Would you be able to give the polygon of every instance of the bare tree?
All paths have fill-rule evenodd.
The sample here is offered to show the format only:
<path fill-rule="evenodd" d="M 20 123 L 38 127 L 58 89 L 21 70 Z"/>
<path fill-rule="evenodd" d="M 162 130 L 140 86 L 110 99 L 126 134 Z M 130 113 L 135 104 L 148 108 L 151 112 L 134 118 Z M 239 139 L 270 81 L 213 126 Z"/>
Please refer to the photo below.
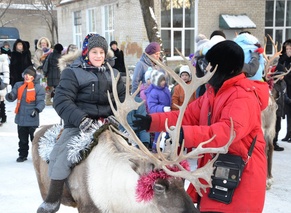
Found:
<path fill-rule="evenodd" d="M 144 22 L 149 42 L 153 42 L 154 41 L 160 43 L 161 47 L 161 56 L 164 62 L 166 62 L 166 58 L 164 52 L 163 44 L 156 19 L 154 12 L 154 0 L 139 0 L 142 12 Z"/>
<path fill-rule="evenodd" d="M 0 13 L 1 26 L 4 26 L 3 22 L 2 24 L 3 16 L 4 16 L 6 12 L 9 8 L 11 4 L 12 0 L 1 0 L 0 3 L 5 6 L 4 7 L 3 9 L 1 6 Z"/>
<path fill-rule="evenodd" d="M 59 5 L 60 0 L 41 0 L 37 1 L 33 0 L 27 0 L 29 4 L 30 4 L 34 6 L 36 10 L 38 10 L 41 17 L 42 18 L 43 18 L 47 25 L 51 34 L 52 42 L 53 44 L 57 43 L 59 38 L 58 33 L 57 13 L 55 8 L 58 3 Z"/>

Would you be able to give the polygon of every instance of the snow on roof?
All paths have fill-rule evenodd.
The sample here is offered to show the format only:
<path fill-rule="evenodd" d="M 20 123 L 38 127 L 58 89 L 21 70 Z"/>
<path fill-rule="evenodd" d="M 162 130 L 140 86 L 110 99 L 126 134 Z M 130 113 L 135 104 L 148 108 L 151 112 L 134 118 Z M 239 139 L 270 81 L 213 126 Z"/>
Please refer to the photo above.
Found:
<path fill-rule="evenodd" d="M 60 3 L 61 4 L 69 3 L 70 2 L 74 2 L 74 0 L 61 0 Z"/>
<path fill-rule="evenodd" d="M 219 18 L 219 24 L 221 28 L 227 29 L 240 28 L 238 29 L 245 28 L 256 28 L 256 24 L 246 15 L 245 14 L 239 15 L 229 15 L 225 14 L 223 15 L 221 14 Z"/>

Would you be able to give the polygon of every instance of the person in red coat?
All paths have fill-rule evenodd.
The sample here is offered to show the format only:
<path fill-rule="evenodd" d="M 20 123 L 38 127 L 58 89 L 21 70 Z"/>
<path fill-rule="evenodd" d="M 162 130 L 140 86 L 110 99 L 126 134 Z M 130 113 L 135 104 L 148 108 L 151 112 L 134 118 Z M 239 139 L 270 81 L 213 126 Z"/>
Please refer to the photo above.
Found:
<path fill-rule="evenodd" d="M 242 49 L 233 41 L 227 40 L 219 43 L 212 47 L 206 55 L 207 61 L 214 67 L 218 65 L 216 72 L 209 81 L 207 87 L 207 91 L 201 97 L 189 104 L 185 112 L 182 123 L 182 135 L 184 139 L 184 144 L 186 148 L 196 148 L 201 142 L 209 140 L 213 135 L 217 135 L 212 141 L 203 147 L 222 147 L 227 143 L 230 137 L 230 117 L 233 120 L 236 136 L 229 148 L 228 153 L 240 156 L 246 161 L 248 151 L 255 136 L 257 136 L 257 140 L 251 157 L 247 163 L 242 174 L 241 181 L 235 190 L 231 203 L 227 204 L 208 198 L 210 187 L 203 193 L 201 199 L 197 199 L 198 195 L 194 188 L 191 184 L 187 191 L 192 198 L 193 202 L 200 200 L 198 205 L 201 212 L 246 213 L 246 212 L 257 213 L 261 213 L 263 209 L 265 197 L 266 171 L 267 165 L 265 151 L 265 143 L 261 125 L 261 111 L 267 107 L 269 95 L 269 91 L 267 83 L 247 79 L 242 70 L 244 63 L 244 54 Z M 174 126 L 177 120 L 179 111 L 170 111 L 172 112 L 157 113 L 141 117 L 134 125 L 151 132 L 156 131 L 165 131 L 165 122 L 167 118 L 169 126 Z M 210 154 L 206 154 L 198 160 L 198 168 L 203 167 L 209 160 L 214 157 Z M 207 121 L 210 113 L 210 123 Z"/>

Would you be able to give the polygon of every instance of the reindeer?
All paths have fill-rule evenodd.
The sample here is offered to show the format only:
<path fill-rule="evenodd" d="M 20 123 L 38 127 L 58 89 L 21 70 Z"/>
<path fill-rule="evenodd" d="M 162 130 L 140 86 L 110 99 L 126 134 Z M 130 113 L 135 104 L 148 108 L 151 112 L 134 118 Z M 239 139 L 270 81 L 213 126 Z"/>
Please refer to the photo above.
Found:
<path fill-rule="evenodd" d="M 276 132 L 275 130 L 277 105 L 275 99 L 278 98 L 278 95 L 274 89 L 270 87 L 270 91 L 269 102 L 268 107 L 263 111 L 261 116 L 262 122 L 262 127 L 266 144 L 266 151 L 268 167 L 267 170 L 267 176 L 266 189 L 270 189 L 273 182 L 272 167 L 273 149 L 274 151 L 273 141 L 275 137 Z M 271 83 L 276 83 L 281 77 L 288 74 L 291 70 L 291 68 L 282 74 L 277 74 L 276 75 L 277 71 L 273 72 L 271 70 L 272 67 L 276 65 L 275 62 L 277 58 L 281 55 L 282 47 L 278 52 L 278 44 L 275 43 L 270 35 L 268 35 L 268 39 L 269 38 L 275 51 L 274 55 L 270 57 L 267 56 L 265 51 L 266 49 L 267 38 L 265 38 L 264 52 L 263 55 L 266 61 L 264 72 L 264 78 L 272 87 Z"/>
<path fill-rule="evenodd" d="M 109 65 L 111 71 L 113 92 L 116 107 L 110 102 L 112 110 L 116 118 L 129 134 L 129 139 L 133 140 L 139 147 L 139 149 L 128 144 L 127 141 L 117 129 L 111 126 L 93 139 L 98 141 L 98 145 L 95 146 L 87 158 L 73 168 L 71 175 L 67 179 L 62 198 L 62 204 L 69 206 L 76 207 L 80 213 L 117 212 L 149 212 L 186 213 L 199 212 L 195 207 L 190 198 L 185 191 L 183 184 L 184 179 L 189 180 L 197 190 L 197 192 L 202 196 L 201 190 L 205 191 L 207 187 L 211 187 L 211 177 L 213 170 L 213 164 L 218 155 L 210 161 L 203 167 L 193 171 L 187 171 L 187 160 L 198 158 L 205 153 L 226 153 L 235 136 L 232 120 L 231 121 L 230 137 L 228 142 L 224 147 L 216 148 L 204 148 L 203 146 L 213 140 L 214 136 L 209 140 L 201 143 L 197 148 L 186 154 L 182 152 L 178 152 L 180 130 L 183 116 L 189 99 L 191 95 L 200 85 L 205 83 L 211 78 L 215 71 L 210 72 L 210 67 L 208 67 L 208 72 L 204 77 L 200 78 L 195 77 L 195 68 L 190 65 L 193 78 L 192 83 L 188 85 L 184 83 L 174 71 L 169 68 L 165 67 L 168 73 L 178 82 L 182 84 L 185 91 L 185 102 L 180 108 L 180 113 L 179 118 L 175 127 L 168 127 L 166 122 L 166 128 L 171 138 L 171 142 L 167 141 L 164 153 L 159 150 L 157 154 L 151 153 L 142 143 L 127 122 L 127 113 L 137 108 L 141 103 L 134 102 L 134 98 L 140 89 L 130 96 L 129 83 L 129 75 L 126 76 L 126 96 L 125 101 L 121 103 L 118 97 L 116 89 L 117 80 L 120 76 L 114 77 L 112 69 Z M 48 164 L 39 157 L 39 144 L 38 142 L 50 126 L 44 126 L 36 134 L 33 141 L 32 152 L 34 166 L 41 194 L 44 199 L 47 194 L 50 181 L 48 177 Z M 199 182 L 199 178 L 205 179 L 206 184 Z M 187 59 L 179 52 L 186 62 L 189 63 Z M 160 140 L 157 141 L 159 146 Z"/>

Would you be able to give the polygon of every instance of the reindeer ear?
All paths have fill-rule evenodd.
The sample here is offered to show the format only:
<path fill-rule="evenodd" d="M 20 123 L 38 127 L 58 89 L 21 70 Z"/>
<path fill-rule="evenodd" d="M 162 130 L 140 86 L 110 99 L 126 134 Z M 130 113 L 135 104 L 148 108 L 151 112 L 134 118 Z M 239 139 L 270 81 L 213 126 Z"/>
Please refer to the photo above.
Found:
<path fill-rule="evenodd" d="M 141 158 L 130 158 L 129 160 L 131 168 L 139 175 L 143 175 L 148 173 L 154 169 L 154 164 L 147 161 Z"/>

